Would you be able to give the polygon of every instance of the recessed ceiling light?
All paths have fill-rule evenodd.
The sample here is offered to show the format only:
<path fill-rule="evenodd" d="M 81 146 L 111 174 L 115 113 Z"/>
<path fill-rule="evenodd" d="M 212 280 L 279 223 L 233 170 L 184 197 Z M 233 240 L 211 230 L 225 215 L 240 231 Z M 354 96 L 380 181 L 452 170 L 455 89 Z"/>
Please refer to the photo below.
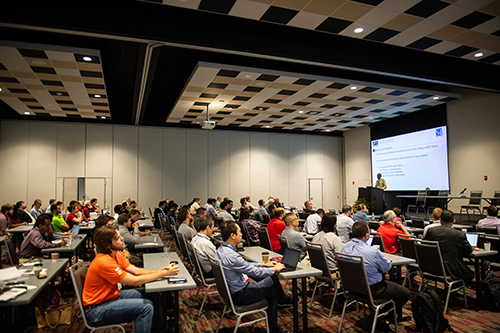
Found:
<path fill-rule="evenodd" d="M 220 104 L 218 103 L 213 103 L 212 105 L 216 107 L 220 106 Z"/>
<path fill-rule="evenodd" d="M 87 56 L 83 57 L 83 60 L 89 62 L 87 61 L 92 61 L 92 58 Z"/>
<path fill-rule="evenodd" d="M 30 113 L 31 112 L 27 111 L 23 113 L 26 115 L 29 115 Z"/>
<path fill-rule="evenodd" d="M 57 92 L 56 94 L 57 96 L 61 96 L 64 95 L 60 92 Z"/>
<path fill-rule="evenodd" d="M 305 111 L 298 111 L 299 113 L 303 113 Z"/>
<path fill-rule="evenodd" d="M 435 100 L 438 100 L 439 98 L 440 97 L 436 96 L 432 98 Z"/>
<path fill-rule="evenodd" d="M 95 94 L 94 96 L 95 98 L 99 98 L 102 96 L 99 94 Z"/>
<path fill-rule="evenodd" d="M 253 76 L 251 75 L 245 75 L 245 77 L 250 78 Z"/>
<path fill-rule="evenodd" d="M 475 53 L 474 56 L 477 57 L 482 57 L 484 54 L 481 52 L 477 52 L 479 53 Z"/>
<path fill-rule="evenodd" d="M 46 65 L 46 62 L 41 60 L 32 60 L 32 62 L 33 64 L 42 66 Z"/>
<path fill-rule="evenodd" d="M 262 111 L 265 109 L 261 107 L 260 106 L 259 110 Z"/>
<path fill-rule="evenodd" d="M 358 88 L 356 86 L 352 86 L 351 89 L 354 90 Z"/>
<path fill-rule="evenodd" d="M 358 28 L 354 29 L 355 34 L 356 33 L 360 33 L 364 31 L 364 29 L 362 28 Z"/>
<path fill-rule="evenodd" d="M 222 100 L 219 100 L 220 103 L 224 103 L 226 101 Z"/>
<path fill-rule="evenodd" d="M 326 132 L 330 132 L 332 130 L 328 129 L 327 128 Z"/>
<path fill-rule="evenodd" d="M 0 91 L 1 93 L 2 89 L 0 86 Z"/>
<path fill-rule="evenodd" d="M 101 119 L 106 119 L 106 117 L 105 116 L 101 116 Z"/>
<path fill-rule="evenodd" d="M 271 126 L 266 125 L 265 128 L 269 128 Z"/>
<path fill-rule="evenodd" d="M 334 116 L 339 117 L 341 115 L 339 113 L 335 113 Z"/>

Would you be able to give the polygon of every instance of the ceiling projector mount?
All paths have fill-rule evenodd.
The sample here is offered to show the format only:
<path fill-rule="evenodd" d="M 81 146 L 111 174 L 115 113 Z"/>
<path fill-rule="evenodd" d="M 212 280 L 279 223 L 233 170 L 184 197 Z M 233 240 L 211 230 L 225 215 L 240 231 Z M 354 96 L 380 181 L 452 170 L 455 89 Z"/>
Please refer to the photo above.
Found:
<path fill-rule="evenodd" d="M 209 105 L 207 102 L 206 107 L 206 111 L 207 119 L 204 121 L 200 123 L 201 128 L 204 129 L 210 130 L 214 128 L 216 124 L 216 122 L 209 119 Z"/>

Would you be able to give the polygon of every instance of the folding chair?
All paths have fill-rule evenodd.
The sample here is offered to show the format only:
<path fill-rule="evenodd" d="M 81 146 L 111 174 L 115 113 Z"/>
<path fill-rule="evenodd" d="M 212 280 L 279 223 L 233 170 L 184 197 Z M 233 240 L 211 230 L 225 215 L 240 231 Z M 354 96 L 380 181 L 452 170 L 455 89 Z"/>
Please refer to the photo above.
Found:
<path fill-rule="evenodd" d="M 196 248 L 193 247 L 192 250 L 193 258 L 197 275 L 199 276 L 201 283 L 198 288 L 192 307 L 193 307 L 198 299 L 198 295 L 203 285 L 207 288 L 201 305 L 197 316 L 199 318 L 201 314 L 208 295 L 216 294 L 219 292 L 215 290 L 210 292 L 210 289 L 216 287 L 215 278 L 205 278 L 203 272 L 199 259 L 198 254 Z"/>

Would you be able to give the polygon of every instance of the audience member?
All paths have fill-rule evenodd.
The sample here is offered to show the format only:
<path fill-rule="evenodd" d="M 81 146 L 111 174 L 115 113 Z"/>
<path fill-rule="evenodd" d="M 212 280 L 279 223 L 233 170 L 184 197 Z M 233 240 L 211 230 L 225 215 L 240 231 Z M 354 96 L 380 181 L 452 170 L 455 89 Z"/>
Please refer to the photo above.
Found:
<path fill-rule="evenodd" d="M 116 204 L 113 209 L 115 214 L 114 217 L 115 221 L 117 221 L 120 214 L 125 213 L 127 213 L 126 212 L 121 204 Z"/>
<path fill-rule="evenodd" d="M 363 221 L 368 222 L 369 220 L 368 216 L 367 215 L 367 208 L 365 204 L 359 204 L 355 206 L 354 209 L 355 210 L 353 215 L 352 218 L 355 222 L 358 221 Z"/>
<path fill-rule="evenodd" d="M 237 305 L 249 305 L 257 302 L 265 298 L 268 302 L 268 310 L 267 308 L 269 327 L 271 333 L 287 333 L 288 331 L 279 329 L 277 321 L 277 313 L 279 305 L 286 306 L 292 306 L 292 301 L 290 297 L 285 296 L 284 292 L 275 272 L 279 272 L 284 268 L 283 264 L 272 261 L 265 263 L 260 263 L 248 262 L 236 251 L 236 247 L 241 243 L 242 235 L 240 228 L 237 224 L 232 221 L 228 221 L 221 225 L 221 235 L 224 242 L 216 252 L 216 258 L 220 260 L 234 304 Z M 248 277 L 260 278 L 258 282 L 249 279 Z"/>
<path fill-rule="evenodd" d="M 313 205 L 311 201 L 305 201 L 304 204 L 304 213 L 309 214 L 314 214 L 316 212 L 313 208 Z"/>
<path fill-rule="evenodd" d="M 323 209 L 319 208 L 315 213 L 309 215 L 306 220 L 304 226 L 304 232 L 305 232 L 310 235 L 313 235 L 318 234 L 322 219 L 325 214 L 325 212 Z"/>
<path fill-rule="evenodd" d="M 219 195 L 216 200 L 216 207 L 215 205 L 216 210 L 219 209 L 220 209 L 220 204 L 222 201 L 222 199 Z"/>
<path fill-rule="evenodd" d="M 301 252 L 300 259 L 301 261 L 306 255 L 306 246 L 305 239 L 301 233 L 296 230 L 299 225 L 299 221 L 296 215 L 292 213 L 287 213 L 284 218 L 284 222 L 286 226 L 285 230 L 282 232 L 281 236 L 286 237 L 289 249 L 295 250 Z"/>
<path fill-rule="evenodd" d="M 189 244 L 191 242 L 192 238 L 196 236 L 196 232 L 193 226 L 193 219 L 190 213 L 189 209 L 183 207 L 179 212 L 178 217 L 178 221 L 180 224 L 178 228 L 178 232 L 184 234 L 186 240 Z"/>
<path fill-rule="evenodd" d="M 197 209 L 200 208 L 201 200 L 200 198 L 195 198 L 194 197 L 193 202 L 189 207 L 190 207 L 190 211 L 191 215 L 197 214 L 196 213 Z"/>
<path fill-rule="evenodd" d="M 425 237 L 427 233 L 430 228 L 436 227 L 441 225 L 441 221 L 440 219 L 443 211 L 441 208 L 438 207 L 434 209 L 432 213 L 432 220 L 430 224 L 426 226 L 425 227 L 423 233 L 423 237 Z"/>
<path fill-rule="evenodd" d="M 499 234 L 500 234 L 500 220 L 497 216 L 498 214 L 498 210 L 496 206 L 492 205 L 491 205 L 486 209 L 487 217 L 478 221 L 478 225 L 482 227 L 489 228 L 491 228 L 496 227 Z"/>
<path fill-rule="evenodd" d="M 15 206 L 14 213 L 15 216 L 16 212 L 16 206 L 17 208 L 17 217 L 21 222 L 32 223 L 33 223 L 37 220 L 33 218 L 30 213 L 26 211 L 27 207 L 26 203 L 23 201 L 18 201 Z"/>
<path fill-rule="evenodd" d="M 175 228 L 176 224 L 176 214 L 178 206 L 178 204 L 173 201 L 172 200 L 169 204 L 169 209 L 167 213 L 167 217 L 173 221 L 173 225 Z"/>
<path fill-rule="evenodd" d="M 266 216 L 269 217 L 269 215 L 265 207 L 265 203 L 263 199 L 260 199 L 258 202 L 259 208 L 258 206 L 257 213 L 261 222 L 264 221 L 264 217 Z"/>
<path fill-rule="evenodd" d="M 410 298 L 410 291 L 406 288 L 396 283 L 384 279 L 384 273 L 390 270 L 392 266 L 390 260 L 385 257 L 376 247 L 369 246 L 366 242 L 370 236 L 370 231 L 367 223 L 359 221 L 352 226 L 352 233 L 354 238 L 343 246 L 341 253 L 357 255 L 362 256 L 373 299 L 388 299 L 392 298 L 395 302 L 397 315 L 402 319 L 402 308 Z M 387 323 L 382 319 L 379 328 L 385 331 L 388 327 Z M 374 309 L 370 307 L 370 322 L 374 321 Z M 389 320 L 393 314 L 389 313 L 385 319 Z"/>
<path fill-rule="evenodd" d="M 42 257 L 41 249 L 60 247 L 66 245 L 66 241 L 62 241 L 59 243 L 52 243 L 53 238 L 53 231 L 51 227 L 52 220 L 52 216 L 49 214 L 41 214 L 37 219 L 32 230 L 25 236 L 20 249 L 20 258 Z"/>
<path fill-rule="evenodd" d="M 275 212 L 275 217 L 271 220 L 267 226 L 267 230 L 273 251 L 278 253 L 283 254 L 281 250 L 281 246 L 279 242 L 278 235 L 281 235 L 286 226 L 283 220 L 282 220 L 285 215 L 285 211 L 281 208 L 277 208 Z"/>
<path fill-rule="evenodd" d="M 240 210 L 240 220 L 242 224 L 246 229 L 248 237 L 250 241 L 250 246 L 259 245 L 260 245 L 260 243 L 258 234 L 257 230 L 259 230 L 260 226 L 259 222 L 254 220 L 251 218 L 251 214 L 249 209 L 244 209 Z"/>
<path fill-rule="evenodd" d="M 82 222 L 82 213 L 78 211 L 77 205 L 67 206 L 67 211 L 70 213 L 67 215 L 66 222 L 70 229 L 73 229 L 73 226 Z"/>
<path fill-rule="evenodd" d="M 194 225 L 197 232 L 196 236 L 192 238 L 191 243 L 194 250 L 197 251 L 197 255 L 205 278 L 213 278 L 214 276 L 211 268 L 210 261 L 210 257 L 215 259 L 216 246 L 211 242 L 210 238 L 214 229 L 214 224 L 212 219 L 208 218 L 202 218 L 194 222 Z"/>
<path fill-rule="evenodd" d="M 118 231 L 120 235 L 123 239 L 126 247 L 130 253 L 128 259 L 131 264 L 138 267 L 143 267 L 142 253 L 137 253 L 135 249 L 135 245 L 140 243 L 140 238 L 139 223 L 132 223 L 132 219 L 128 213 L 123 213 L 119 215 L 117 222 L 118 227 Z M 128 231 L 132 227 L 132 232 Z"/>
<path fill-rule="evenodd" d="M 321 244 L 326 257 L 329 269 L 332 273 L 338 269 L 336 260 L 335 255 L 336 252 L 341 252 L 343 244 L 341 240 L 335 233 L 335 228 L 337 221 L 337 217 L 334 212 L 329 212 L 324 215 L 321 222 L 321 231 L 314 236 L 312 242 Z M 331 276 L 336 280 L 339 278 L 337 272 Z"/>
<path fill-rule="evenodd" d="M 454 213 L 449 210 L 444 210 L 441 215 L 441 225 L 428 230 L 423 240 L 438 241 L 443 261 L 447 275 L 454 279 L 462 279 L 468 286 L 474 276 L 474 274 L 463 261 L 463 257 L 469 255 L 473 250 L 466 237 L 464 232 L 462 232 L 453 228 L 453 224 L 455 223 Z"/>
<path fill-rule="evenodd" d="M 163 332 L 167 329 L 163 327 L 163 312 L 159 293 L 146 293 L 144 287 L 132 289 L 120 289 L 119 284 L 136 287 L 166 276 L 176 276 L 179 272 L 179 267 L 173 263 L 159 270 L 152 270 L 139 268 L 132 265 L 124 258 L 120 251 L 125 248 L 125 244 L 118 231 L 112 226 L 105 226 L 95 231 L 94 240 L 98 253 L 96 257 L 91 263 L 87 273 L 83 293 L 83 303 L 88 309 L 84 314 L 89 322 L 95 326 L 135 320 L 135 333 L 150 333 L 152 323 L 156 332 Z"/>
<path fill-rule="evenodd" d="M 207 217 L 207 212 L 205 208 L 203 207 L 201 207 L 197 209 L 195 214 L 193 215 L 192 216 L 194 223 L 196 223 L 196 221 L 204 218 Z"/>
<path fill-rule="evenodd" d="M 51 206 L 52 216 L 53 214 L 52 221 L 52 227 L 55 232 L 60 232 L 58 233 L 69 231 L 69 227 L 62 217 L 58 216 L 61 214 L 61 209 L 62 203 L 57 202 Z"/>
<path fill-rule="evenodd" d="M 49 202 L 49 204 L 47 208 L 45 209 L 45 213 L 52 214 L 51 207 L 55 202 L 56 204 L 56 199 L 50 199 Z"/>
<path fill-rule="evenodd" d="M 393 210 L 387 210 L 383 215 L 384 223 L 378 228 L 377 232 L 379 232 L 382 238 L 383 242 L 386 252 L 392 254 L 398 252 L 400 247 L 398 239 L 399 234 L 405 235 L 409 235 L 409 233 L 401 222 L 397 220 L 397 217 Z"/>
<path fill-rule="evenodd" d="M 28 221 L 23 214 L 23 212 L 20 208 L 22 203 L 20 200 L 20 202 L 15 203 L 13 212 L 11 216 L 9 216 L 9 228 L 13 228 L 18 226 L 25 225 L 32 221 L 30 217 Z M 20 219 L 23 218 L 23 220 Z"/>
<path fill-rule="evenodd" d="M 135 200 L 131 200 L 130 203 L 130 208 L 131 210 L 134 209 L 141 211 L 137 208 L 137 202 Z"/>
<path fill-rule="evenodd" d="M 267 211 L 270 218 L 271 219 L 275 218 L 276 216 L 276 209 L 277 209 L 275 205 L 273 204 L 275 203 L 272 203 L 267 206 Z"/>
<path fill-rule="evenodd" d="M 142 215 L 140 211 L 136 209 L 131 209 L 129 213 L 130 219 L 131 217 L 132 225 L 136 224 L 138 228 L 140 225 L 139 221 L 141 216 Z M 151 235 L 151 230 L 146 230 L 148 231 L 142 231 L 140 232 L 140 236 L 146 236 Z"/>
<path fill-rule="evenodd" d="M 217 218 L 223 220 L 223 222 L 230 221 L 235 221 L 233 216 L 227 211 L 227 209 L 229 205 L 228 201 L 225 201 L 225 200 L 220 203 L 220 210 L 217 215 Z"/>
<path fill-rule="evenodd" d="M 164 200 L 160 201 L 157 208 L 155 209 L 154 214 L 154 227 L 157 229 L 161 229 L 160 213 L 161 214 L 162 214 L 164 221 L 165 219 L 166 214 L 165 210 L 166 206 L 166 202 L 167 201 Z"/>
<path fill-rule="evenodd" d="M 250 211 L 251 212 L 255 211 L 258 208 L 254 206 L 251 202 L 251 197 L 249 196 L 246 197 L 247 201 L 247 207 Z"/>
<path fill-rule="evenodd" d="M 91 200 L 90 199 L 91 207 L 90 211 L 93 212 L 100 213 L 101 209 L 100 209 L 98 204 L 98 200 L 97 198 L 93 198 Z"/>
<path fill-rule="evenodd" d="M 216 206 L 217 200 L 213 198 L 209 198 L 208 200 L 207 198 L 207 202 L 204 207 L 206 209 L 207 213 L 207 217 L 211 219 L 215 219 L 216 215 Z"/>
<path fill-rule="evenodd" d="M 402 218 L 401 217 L 401 209 L 398 207 L 394 207 L 393 210 L 396 215 L 397 219 L 399 222 L 403 222 Z"/>
<path fill-rule="evenodd" d="M 132 209 L 130 205 L 131 201 L 131 199 L 130 198 L 126 198 L 122 203 L 122 205 L 127 212 L 128 212 Z"/>
<path fill-rule="evenodd" d="M 349 205 L 344 205 L 342 208 L 342 212 L 337 218 L 337 232 L 339 236 L 343 243 L 345 243 L 350 240 L 349 239 L 349 232 L 351 232 L 351 229 L 354 223 L 354 221 L 352 218 L 351 206 Z"/>
<path fill-rule="evenodd" d="M 240 198 L 240 210 L 243 209 L 247 209 L 247 197 L 244 197 Z"/>
<path fill-rule="evenodd" d="M 7 230 L 9 226 L 9 220 L 10 216 L 12 216 L 14 208 L 15 207 L 11 204 L 5 204 L 1 206 L 0 215 L 0 236 L 4 236 L 8 234 Z"/>
<path fill-rule="evenodd" d="M 85 200 L 84 203 L 82 210 L 83 215 L 85 216 L 87 220 L 90 219 L 90 211 L 91 205 L 89 200 Z"/>
<path fill-rule="evenodd" d="M 274 199 L 274 203 L 277 209 L 278 208 L 284 208 L 284 206 L 282 202 L 281 203 L 279 197 L 275 197 Z"/>
<path fill-rule="evenodd" d="M 29 213 L 30 213 L 32 217 L 36 220 L 43 212 L 41 209 L 42 204 L 42 200 L 40 199 L 35 199 L 34 203 L 33 204 Z"/>
<path fill-rule="evenodd" d="M 95 225 L 94 230 L 96 230 L 101 227 L 105 225 L 114 225 L 115 223 L 115 222 L 114 218 L 108 215 L 100 215 L 95 221 Z"/>

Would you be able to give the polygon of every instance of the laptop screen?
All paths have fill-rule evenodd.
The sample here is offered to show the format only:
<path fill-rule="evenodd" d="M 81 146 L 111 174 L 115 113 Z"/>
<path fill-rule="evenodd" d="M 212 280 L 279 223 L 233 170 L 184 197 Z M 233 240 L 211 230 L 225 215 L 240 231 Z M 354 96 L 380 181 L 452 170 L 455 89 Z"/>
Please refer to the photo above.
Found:
<path fill-rule="evenodd" d="M 296 267 L 300 257 L 301 252 L 286 248 L 281 263 L 285 265 L 287 267 L 291 267 L 295 268 Z"/>
<path fill-rule="evenodd" d="M 368 246 L 371 246 L 372 244 L 374 235 L 370 235 L 369 238 L 366 243 L 367 243 Z"/>
<path fill-rule="evenodd" d="M 71 233 L 75 235 L 78 235 L 80 230 L 80 225 L 75 224 L 72 229 Z"/>
<path fill-rule="evenodd" d="M 469 243 L 472 247 L 477 247 L 478 240 L 478 236 L 480 235 L 473 233 L 466 233 L 466 236 Z"/>

